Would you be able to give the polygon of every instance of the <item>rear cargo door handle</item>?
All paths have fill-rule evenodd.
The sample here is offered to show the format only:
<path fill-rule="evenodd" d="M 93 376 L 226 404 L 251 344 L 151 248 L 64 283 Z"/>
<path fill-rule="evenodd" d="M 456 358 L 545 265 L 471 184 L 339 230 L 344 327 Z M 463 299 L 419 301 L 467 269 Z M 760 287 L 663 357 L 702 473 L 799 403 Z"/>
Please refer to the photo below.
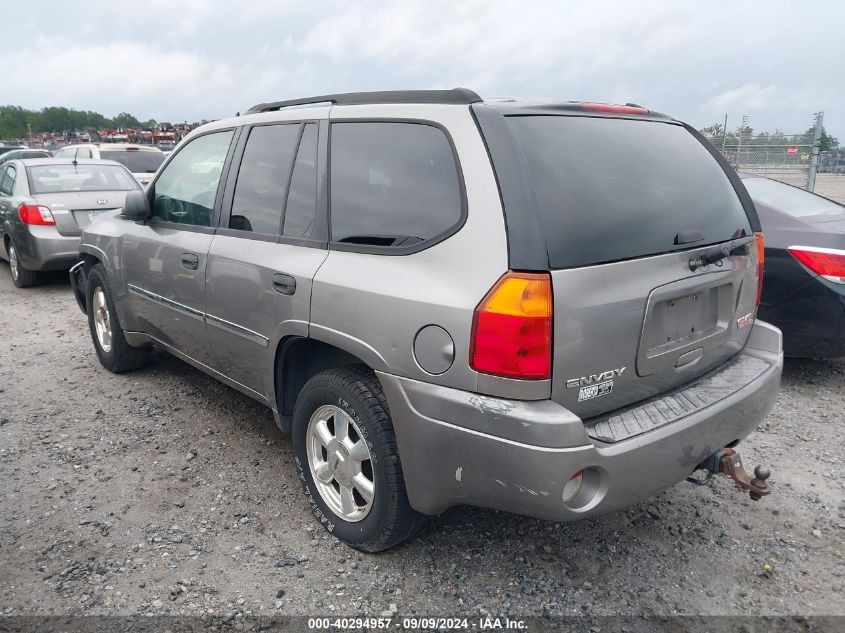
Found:
<path fill-rule="evenodd" d="M 189 253 L 182 253 L 181 260 L 182 266 L 188 269 L 193 270 L 198 270 L 199 260 L 197 255 Z"/>
<path fill-rule="evenodd" d="M 273 275 L 272 285 L 273 283 L 273 290 L 281 294 L 289 296 L 294 294 L 296 287 L 296 282 L 295 278 L 289 275 L 280 273 L 277 273 Z"/>

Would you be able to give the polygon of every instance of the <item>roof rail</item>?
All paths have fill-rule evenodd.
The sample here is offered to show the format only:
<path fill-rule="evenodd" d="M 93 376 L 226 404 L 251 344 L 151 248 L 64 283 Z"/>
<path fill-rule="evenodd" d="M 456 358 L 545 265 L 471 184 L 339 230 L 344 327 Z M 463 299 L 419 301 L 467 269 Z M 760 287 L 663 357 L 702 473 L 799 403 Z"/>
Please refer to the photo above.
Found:
<path fill-rule="evenodd" d="M 481 97 L 473 91 L 465 88 L 455 88 L 450 90 L 418 90 L 396 91 L 381 91 L 333 94 L 258 104 L 249 109 L 245 114 L 249 114 L 272 111 L 287 107 L 325 103 L 341 105 L 352 105 L 390 103 L 460 104 L 470 104 L 482 101 Z"/>

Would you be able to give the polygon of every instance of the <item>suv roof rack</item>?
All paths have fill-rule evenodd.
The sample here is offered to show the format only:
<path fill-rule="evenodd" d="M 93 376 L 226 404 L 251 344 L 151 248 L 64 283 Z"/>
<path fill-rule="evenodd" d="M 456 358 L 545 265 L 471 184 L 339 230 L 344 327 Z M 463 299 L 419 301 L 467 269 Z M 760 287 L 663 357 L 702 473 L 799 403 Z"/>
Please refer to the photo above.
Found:
<path fill-rule="evenodd" d="M 473 91 L 465 88 L 456 88 L 449 90 L 427 90 L 383 91 L 344 93 L 318 96 L 258 104 L 250 108 L 245 114 L 249 114 L 272 111 L 291 106 L 312 105 L 320 103 L 329 103 L 339 105 L 354 105 L 384 103 L 414 103 L 437 104 L 470 104 L 482 101 L 481 97 Z"/>

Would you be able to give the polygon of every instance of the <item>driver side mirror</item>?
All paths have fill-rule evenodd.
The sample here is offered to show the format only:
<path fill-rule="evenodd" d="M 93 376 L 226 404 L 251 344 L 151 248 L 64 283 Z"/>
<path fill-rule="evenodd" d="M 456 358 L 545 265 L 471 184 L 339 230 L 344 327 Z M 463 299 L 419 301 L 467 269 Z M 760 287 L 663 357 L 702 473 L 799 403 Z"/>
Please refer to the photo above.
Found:
<path fill-rule="evenodd" d="M 148 198 L 146 192 L 134 190 L 127 193 L 122 212 L 122 217 L 128 220 L 144 222 L 151 217 L 151 210 Z"/>

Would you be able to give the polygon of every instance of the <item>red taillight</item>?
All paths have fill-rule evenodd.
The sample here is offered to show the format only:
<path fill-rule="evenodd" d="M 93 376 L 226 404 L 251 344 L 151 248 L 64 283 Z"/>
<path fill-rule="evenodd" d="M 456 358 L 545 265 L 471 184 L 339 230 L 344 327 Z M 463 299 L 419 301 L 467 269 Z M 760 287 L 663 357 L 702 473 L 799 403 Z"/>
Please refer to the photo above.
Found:
<path fill-rule="evenodd" d="M 845 251 L 834 249 L 798 246 L 792 246 L 787 249 L 791 255 L 815 273 L 834 283 L 845 283 Z"/>
<path fill-rule="evenodd" d="M 758 266 L 757 274 L 758 278 L 758 282 L 756 298 L 756 306 L 760 305 L 762 296 L 764 272 L 765 250 L 765 244 L 764 233 L 760 232 L 755 232 L 756 244 L 757 248 Z"/>
<path fill-rule="evenodd" d="M 500 279 L 475 310 L 470 355 L 470 366 L 479 372 L 514 378 L 529 379 L 547 379 L 551 377 L 552 327 L 553 306 L 551 280 L 549 274 L 531 274 L 510 272 Z"/>
<path fill-rule="evenodd" d="M 21 205 L 18 210 L 19 217 L 23 223 L 30 225 L 55 225 L 55 221 L 49 208 L 39 205 Z"/>
<path fill-rule="evenodd" d="M 626 114 L 637 114 L 644 115 L 649 113 L 649 110 L 640 106 L 597 103 L 580 103 L 581 108 L 586 111 Z"/>

